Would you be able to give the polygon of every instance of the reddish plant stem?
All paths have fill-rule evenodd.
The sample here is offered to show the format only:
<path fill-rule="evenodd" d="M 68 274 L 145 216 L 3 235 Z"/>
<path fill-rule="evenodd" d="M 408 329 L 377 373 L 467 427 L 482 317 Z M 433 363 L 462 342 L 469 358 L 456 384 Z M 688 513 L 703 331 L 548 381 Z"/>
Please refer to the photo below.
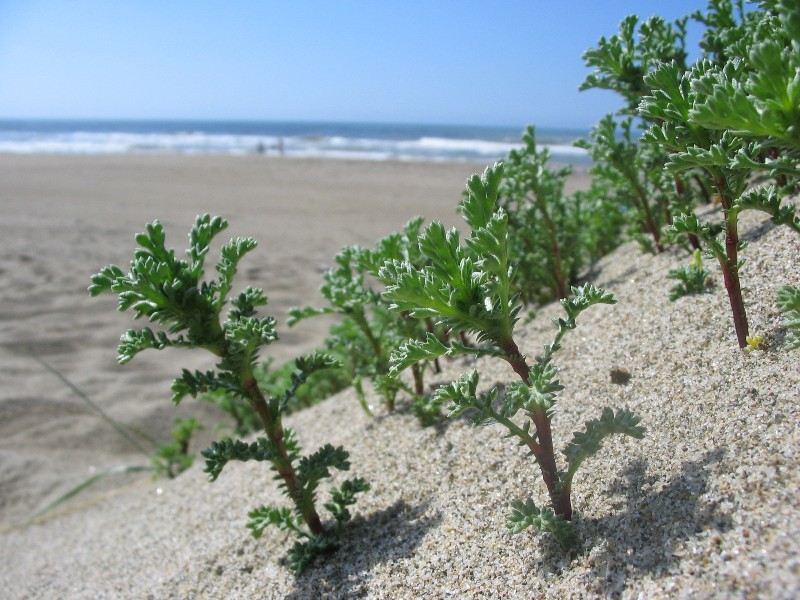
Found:
<path fill-rule="evenodd" d="M 572 512 L 570 493 L 569 489 L 562 490 L 560 495 L 555 495 L 559 481 L 551 430 L 550 421 L 544 410 L 537 410 L 532 413 L 528 413 L 536 427 L 537 447 L 529 446 L 535 457 L 540 468 L 544 482 L 552 501 L 555 513 L 570 521 Z M 508 356 L 506 360 L 526 385 L 531 386 L 529 374 L 530 370 L 516 343 L 512 340 L 508 340 L 502 347 Z"/>
<path fill-rule="evenodd" d="M 693 178 L 697 184 L 700 189 L 706 203 L 711 203 L 711 196 L 708 191 L 702 179 L 698 175 L 694 175 Z"/>
<path fill-rule="evenodd" d="M 296 473 L 284 444 L 284 432 L 280 420 L 273 417 L 270 411 L 265 398 L 255 379 L 251 378 L 244 382 L 244 387 L 250 404 L 259 416 L 266 433 L 278 448 L 279 458 L 273 462 L 277 467 L 278 472 L 285 482 L 287 491 L 296 504 L 299 499 L 299 485 Z M 319 515 L 312 507 L 303 517 L 311 532 L 316 535 L 328 535 L 329 533 L 322 524 Z"/>
<path fill-rule="evenodd" d="M 720 194 L 725 215 L 725 259 L 720 258 L 724 281 L 732 312 L 737 341 L 740 348 L 744 348 L 748 345 L 746 339 L 749 334 L 749 328 L 741 288 L 738 270 L 738 248 L 739 244 L 738 229 L 738 214 L 732 210 L 732 200 L 728 192 L 725 182 L 722 178 L 715 179 L 715 184 Z"/>
<path fill-rule="evenodd" d="M 423 371 L 419 364 L 414 364 L 411 368 L 414 381 L 415 389 L 415 394 L 418 396 L 424 396 L 424 390 Z"/>
<path fill-rule="evenodd" d="M 645 223 L 645 228 L 650 234 L 652 236 L 657 253 L 661 253 L 665 250 L 660 239 L 660 233 L 653 217 L 652 213 L 645 191 L 636 179 L 634 183 L 634 188 L 638 197 L 640 208 L 641 208 Z"/>

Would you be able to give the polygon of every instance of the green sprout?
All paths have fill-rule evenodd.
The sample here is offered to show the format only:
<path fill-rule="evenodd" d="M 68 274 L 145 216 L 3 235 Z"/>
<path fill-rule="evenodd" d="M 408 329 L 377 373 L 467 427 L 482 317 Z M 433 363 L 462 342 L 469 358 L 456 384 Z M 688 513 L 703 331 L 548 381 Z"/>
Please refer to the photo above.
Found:
<path fill-rule="evenodd" d="M 745 351 L 750 352 L 757 350 L 764 350 L 766 346 L 766 340 L 764 336 L 760 335 L 756 335 L 754 336 L 747 336 L 746 340 L 747 344 Z"/>
<path fill-rule="evenodd" d="M 682 297 L 687 295 L 704 293 L 708 289 L 710 272 L 704 267 L 702 259 L 702 253 L 699 249 L 694 251 L 692 261 L 689 265 L 670 270 L 667 277 L 679 282 L 670 290 L 669 299 L 673 302 Z"/>

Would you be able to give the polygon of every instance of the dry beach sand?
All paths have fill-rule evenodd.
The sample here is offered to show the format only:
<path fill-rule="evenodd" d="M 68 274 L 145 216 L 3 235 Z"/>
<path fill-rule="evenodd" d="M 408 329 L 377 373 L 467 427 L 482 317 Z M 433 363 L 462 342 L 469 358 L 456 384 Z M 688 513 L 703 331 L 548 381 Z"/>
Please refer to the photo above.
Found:
<path fill-rule="evenodd" d="M 189 401 L 177 409 L 168 402 L 168 385 L 181 366 L 208 368 L 210 359 L 199 354 L 150 352 L 121 368 L 113 361 L 117 338 L 130 322 L 116 311 L 114 298 L 88 299 L 88 276 L 110 261 L 127 266 L 136 232 L 157 215 L 178 249 L 196 212 L 223 213 L 231 222 L 230 235 L 255 235 L 261 245 L 242 265 L 243 282 L 263 286 L 281 323 L 289 305 L 316 303 L 320 269 L 343 243 L 370 243 L 418 213 L 458 225 L 454 209 L 466 178 L 478 165 L 301 161 L 244 157 L 0 157 L 0 367 L 4 379 L 0 399 L 0 596 L 14 598 L 216 598 L 685 597 L 790 598 L 800 596 L 800 391 L 799 354 L 780 349 L 784 329 L 773 297 L 781 285 L 800 282 L 800 237 L 785 229 L 774 229 L 763 215 L 746 215 L 741 231 L 750 244 L 742 273 L 752 332 L 767 336 L 769 350 L 747 354 L 736 348 L 726 297 L 720 281 L 712 294 L 668 302 L 666 272 L 689 258 L 677 250 L 658 257 L 642 254 L 631 242 L 598 263 L 587 276 L 616 295 L 620 304 L 588 310 L 556 359 L 565 385 L 553 425 L 559 449 L 584 420 L 598 416 L 603 406 L 631 407 L 648 429 L 644 441 L 614 438 L 580 470 L 575 485 L 576 526 L 584 544 L 578 554 L 563 555 L 549 538 L 531 532 L 509 536 L 503 522 L 511 499 L 532 495 L 541 504 L 544 492 L 536 466 L 495 427 L 473 428 L 462 418 L 425 430 L 408 414 L 365 416 L 350 390 L 287 419 L 308 451 L 329 442 L 351 451 L 352 473 L 370 480 L 374 490 L 360 498 L 345 546 L 295 580 L 280 561 L 291 541 L 276 531 L 254 541 L 244 527 L 249 508 L 283 501 L 263 464 L 232 464 L 214 485 L 208 484 L 199 464 L 172 482 L 133 476 L 89 490 L 41 522 L 20 527 L 18 523 L 96 470 L 143 460 L 66 387 L 26 354 L 31 350 L 46 359 L 116 419 L 164 438 L 175 415 L 199 414 L 208 422 L 222 417 Z M 310 322 L 284 334 L 273 350 L 279 361 L 314 346 L 324 336 L 325 324 Z M 553 304 L 519 330 L 518 343 L 531 356 L 553 336 L 549 319 L 561 311 Z M 453 360 L 432 383 L 446 381 L 477 365 L 485 385 L 513 380 L 507 364 L 483 360 L 476 364 Z M 626 369 L 632 377 L 625 386 L 611 383 L 611 370 Z"/>

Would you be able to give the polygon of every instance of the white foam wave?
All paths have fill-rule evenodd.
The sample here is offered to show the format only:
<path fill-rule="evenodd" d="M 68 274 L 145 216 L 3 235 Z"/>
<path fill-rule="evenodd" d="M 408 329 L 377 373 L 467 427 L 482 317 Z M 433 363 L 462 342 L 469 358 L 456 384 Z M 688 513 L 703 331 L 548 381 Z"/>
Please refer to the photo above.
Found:
<path fill-rule="evenodd" d="M 196 132 L 158 133 L 102 132 L 75 131 L 63 133 L 42 133 L 8 132 L 0 133 L 0 152 L 25 154 L 42 153 L 59 154 L 159 153 L 214 154 L 282 153 L 289 156 L 381 160 L 393 159 L 406 160 L 492 160 L 501 158 L 521 144 L 498 141 L 436 137 L 423 137 L 412 140 L 401 140 L 370 138 L 352 138 L 341 136 L 291 136 L 283 138 L 275 136 Z M 586 157 L 586 151 L 566 145 L 549 145 L 553 159 Z"/>

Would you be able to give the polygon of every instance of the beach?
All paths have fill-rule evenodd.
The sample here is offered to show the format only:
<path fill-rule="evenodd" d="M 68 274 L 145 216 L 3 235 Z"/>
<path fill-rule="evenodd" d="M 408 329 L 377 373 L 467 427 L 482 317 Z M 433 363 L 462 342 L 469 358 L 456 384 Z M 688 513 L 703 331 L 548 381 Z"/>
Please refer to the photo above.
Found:
<path fill-rule="evenodd" d="M 129 328 L 143 326 L 117 311 L 115 296 L 89 297 L 90 277 L 108 263 L 127 268 L 136 246 L 134 236 L 157 218 L 164 226 L 168 242 L 180 254 L 188 247 L 188 232 L 197 214 L 221 215 L 231 223 L 214 248 L 236 236 L 253 236 L 259 244 L 241 263 L 236 285 L 262 287 L 270 300 L 265 313 L 277 318 L 280 340 L 268 349 L 276 366 L 322 345 L 332 319 L 321 316 L 288 329 L 285 325 L 289 308 L 325 305 L 319 290 L 324 270 L 334 264 L 334 256 L 345 245 L 371 245 L 418 214 L 454 225 L 461 220 L 454 211 L 467 178 L 483 165 L 467 163 L 438 164 L 266 158 L 262 156 L 190 156 L 162 155 L 0 155 L 0 205 L 3 213 L 0 264 L 3 390 L 0 399 L 3 464 L 3 527 L 31 514 L 99 470 L 123 464 L 140 464 L 143 458 L 105 422 L 86 411 L 85 404 L 72 390 L 32 358 L 33 353 L 61 373 L 116 421 L 141 429 L 157 440 L 168 440 L 174 418 L 196 415 L 211 425 L 228 417 L 213 409 L 190 401 L 176 408 L 169 401 L 169 384 L 185 368 L 211 369 L 214 360 L 200 352 L 145 352 L 123 368 L 115 362 L 119 336 Z M 214 440 L 218 433 L 211 427 L 200 435 L 201 444 Z M 216 256 L 206 266 L 212 277 Z"/>
<path fill-rule="evenodd" d="M 790 598 L 800 595 L 800 419 L 798 353 L 781 349 L 784 328 L 774 297 L 781 285 L 800 283 L 800 237 L 754 212 L 742 216 L 742 237 L 749 242 L 741 274 L 752 332 L 767 337 L 767 350 L 747 353 L 736 346 L 727 299 L 717 268 L 709 263 L 717 285 L 711 293 L 669 302 L 667 272 L 691 259 L 677 248 L 658 256 L 643 254 L 632 241 L 594 265 L 585 278 L 614 292 L 620 303 L 587 310 L 555 359 L 564 386 L 553 423 L 557 449 L 605 406 L 633 409 L 647 429 L 645 440 L 613 438 L 579 472 L 573 495 L 581 550 L 565 555 L 549 537 L 530 531 L 511 536 L 503 524 L 510 500 L 532 495 L 541 506 L 545 496 L 537 466 L 497 427 L 472 428 L 466 418 L 423 429 L 408 411 L 367 417 L 350 389 L 287 419 L 307 453 L 328 442 L 351 452 L 351 475 L 365 477 L 374 488 L 359 499 L 343 547 L 296 579 L 280 561 L 293 541 L 276 530 L 255 541 L 244 526 L 248 511 L 262 504 L 282 504 L 281 494 L 264 464 L 236 463 L 210 485 L 200 462 L 172 481 L 140 473 L 107 478 L 33 523 L 22 522 L 95 473 L 148 461 L 34 357 L 44 360 L 115 420 L 166 441 L 174 418 L 194 416 L 206 424 L 196 450 L 222 435 L 213 426 L 227 418 L 212 407 L 188 399 L 175 408 L 168 387 L 181 368 L 210 369 L 214 359 L 199 352 L 145 352 L 123 367 L 115 361 L 118 336 L 135 323 L 117 311 L 115 297 L 90 298 L 86 290 L 94 273 L 111 262 L 126 268 L 135 248 L 134 235 L 156 217 L 164 224 L 169 243 L 181 251 L 196 214 L 224 215 L 231 225 L 222 237 L 253 236 L 260 245 L 241 262 L 237 286 L 262 286 L 270 301 L 264 312 L 277 318 L 280 338 L 268 351 L 278 364 L 321 345 L 330 320 L 308 320 L 288 330 L 285 316 L 291 306 L 321 306 L 320 277 L 342 245 L 370 245 L 418 214 L 464 229 L 456 210 L 466 179 L 486 165 L 466 162 L 355 161 L 251 156 L 111 155 L 0 155 L 0 463 L 0 585 L 8 598 L 443 598 L 447 597 Z M 507 364 L 486 358 L 476 361 L 451 360 L 429 385 L 447 383 L 471 368 L 479 369 L 484 385 L 514 380 Z M 552 319 L 563 311 L 553 303 L 520 328 L 521 351 L 533 357 L 553 337 Z M 588 187 L 588 176 L 581 170 L 572 177 L 567 191 Z M 613 383 L 611 372 L 628 371 L 629 383 Z"/>

